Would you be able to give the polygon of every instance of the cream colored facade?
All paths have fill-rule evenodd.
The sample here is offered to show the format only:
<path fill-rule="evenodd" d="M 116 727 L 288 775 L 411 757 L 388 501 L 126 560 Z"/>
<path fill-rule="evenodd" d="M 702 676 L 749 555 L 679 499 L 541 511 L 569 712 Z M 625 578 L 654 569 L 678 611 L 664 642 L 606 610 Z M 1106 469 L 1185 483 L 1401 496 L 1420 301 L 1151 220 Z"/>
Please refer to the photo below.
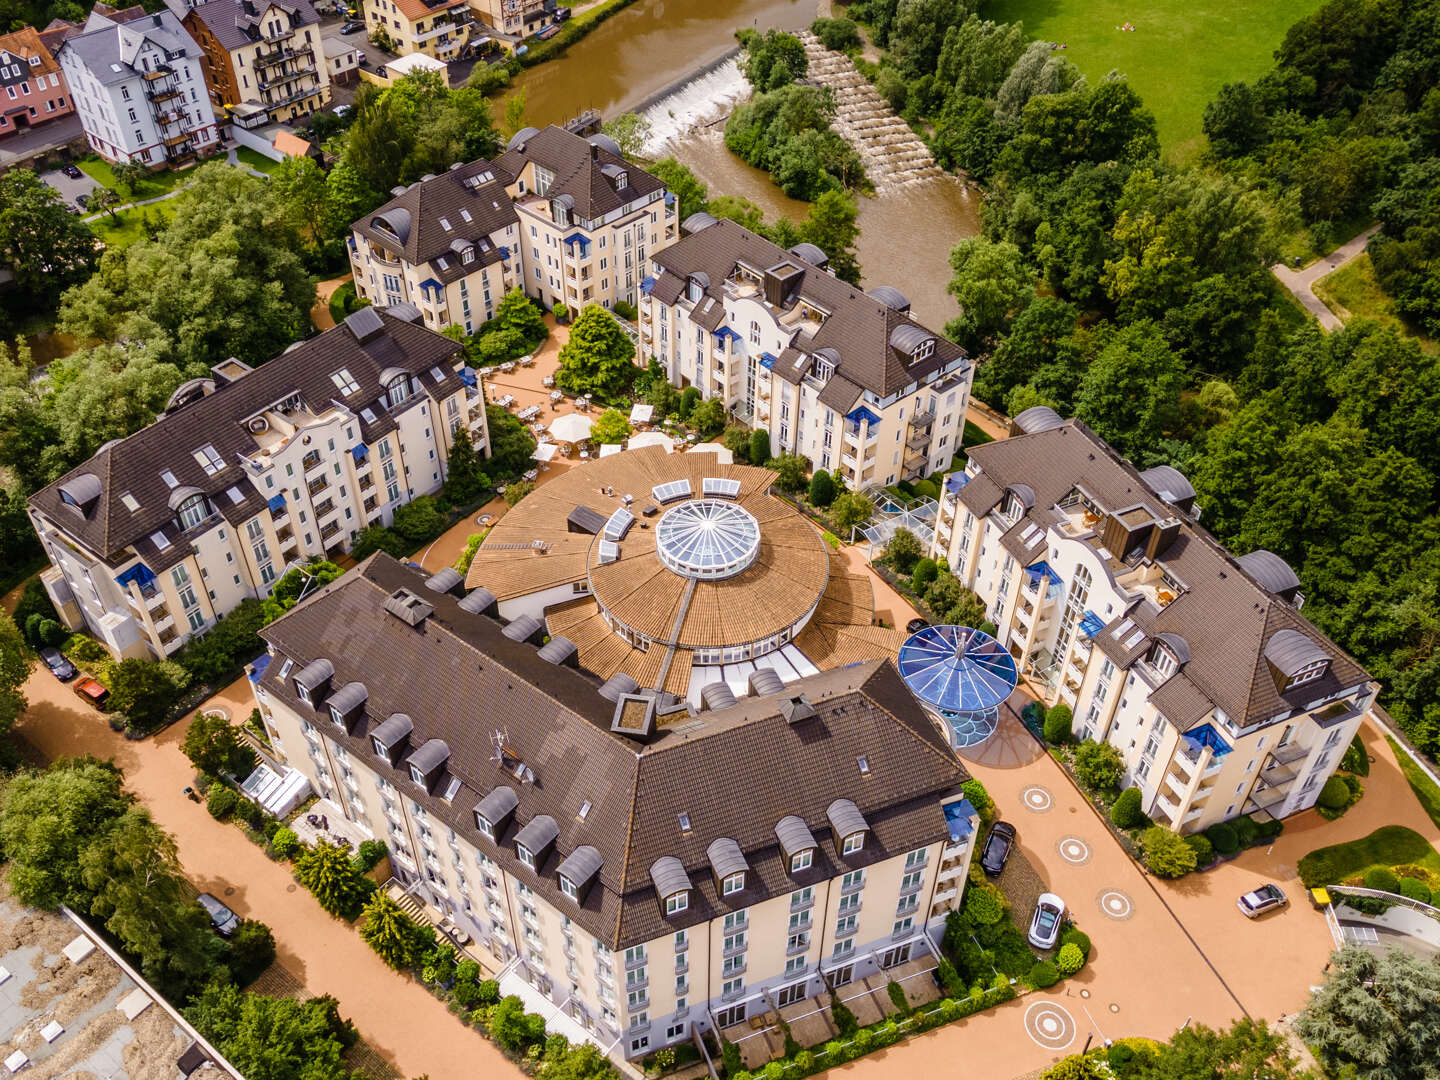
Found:
<path fill-rule="evenodd" d="M 286 14 L 278 8 L 271 8 L 261 22 L 265 36 L 262 40 L 228 51 L 240 102 L 256 102 L 263 106 L 270 121 L 283 122 L 306 116 L 327 105 L 331 99 L 330 74 L 318 25 L 292 29 L 280 19 Z"/>
<path fill-rule="evenodd" d="M 512 224 L 489 234 L 493 245 L 509 253 L 503 260 L 487 263 L 475 260 L 473 271 L 444 283 L 437 281 L 432 264 L 406 262 L 397 236 L 393 248 L 354 231 L 349 242 L 349 254 L 358 295 L 380 306 L 409 301 L 420 309 L 425 326 L 438 331 L 455 324 L 471 334 L 492 317 L 504 294 L 520 285 L 521 265 L 517 247 L 517 226 Z M 462 252 L 445 256 L 451 267 L 469 265 Z"/>
<path fill-rule="evenodd" d="M 835 986 L 922 955 L 943 930 L 944 915 L 958 907 L 967 878 L 978 819 L 970 819 L 970 835 L 949 843 L 936 843 L 618 952 L 583 930 L 566 914 L 469 842 L 465 835 L 433 819 L 419 804 L 375 772 L 361 756 L 347 751 L 319 724 L 256 686 L 257 702 L 274 746 L 288 764 L 305 774 L 317 791 L 345 809 L 346 816 L 388 844 L 397 876 L 479 942 L 491 972 L 513 979 L 525 976 L 601 1044 L 634 1059 L 663 1046 L 689 1040 L 692 1031 L 727 1026 L 823 991 L 822 976 Z"/>
<path fill-rule="evenodd" d="M 470 39 L 473 14 L 466 0 L 453 0 L 431 7 L 419 0 L 364 0 L 363 11 L 367 32 L 385 31 L 401 56 L 420 53 L 445 61 L 457 59 L 464 53 Z"/>
<path fill-rule="evenodd" d="M 470 5 L 476 16 L 488 26 L 518 39 L 537 33 L 554 20 L 554 0 L 470 0 Z"/>

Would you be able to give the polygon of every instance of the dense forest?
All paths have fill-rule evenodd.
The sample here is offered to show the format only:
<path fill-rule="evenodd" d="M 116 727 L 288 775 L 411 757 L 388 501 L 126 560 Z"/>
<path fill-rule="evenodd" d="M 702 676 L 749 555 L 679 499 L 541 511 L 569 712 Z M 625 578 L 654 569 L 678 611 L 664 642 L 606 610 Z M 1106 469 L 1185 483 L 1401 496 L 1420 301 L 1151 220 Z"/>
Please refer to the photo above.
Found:
<path fill-rule="evenodd" d="M 1201 162 L 1185 168 L 1162 161 L 1153 119 L 1120 73 L 1091 84 L 1048 42 L 1028 42 L 1021 25 L 996 23 L 955 0 L 856 0 L 847 9 L 886 50 L 880 66 L 864 65 L 879 89 L 929 140 L 937 159 L 984 182 L 983 234 L 954 248 L 952 290 L 965 312 L 946 329 L 980 358 L 975 395 L 1011 413 L 1040 402 L 1085 420 L 1140 466 L 1172 463 L 1194 480 L 1207 526 L 1236 551 L 1268 547 L 1298 568 L 1310 617 L 1385 682 L 1383 701 L 1414 740 L 1432 755 L 1440 750 L 1440 451 L 1440 364 L 1418 339 L 1359 319 L 1329 336 L 1304 317 L 1267 270 L 1300 234 L 1318 251 L 1380 222 L 1370 250 L 1379 278 L 1414 326 L 1435 333 L 1440 324 L 1440 4 L 1433 0 L 1332 0 L 1290 29 L 1263 79 L 1224 87 L 1204 115 L 1209 147 Z"/>

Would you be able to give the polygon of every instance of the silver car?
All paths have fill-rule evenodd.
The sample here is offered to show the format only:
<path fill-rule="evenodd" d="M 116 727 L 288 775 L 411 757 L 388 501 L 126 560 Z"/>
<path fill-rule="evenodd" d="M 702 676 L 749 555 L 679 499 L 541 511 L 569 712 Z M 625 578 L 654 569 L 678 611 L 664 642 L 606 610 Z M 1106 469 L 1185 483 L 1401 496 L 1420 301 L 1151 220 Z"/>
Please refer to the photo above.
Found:
<path fill-rule="evenodd" d="M 230 908 L 217 898 L 208 893 L 200 893 L 196 900 L 208 914 L 215 930 L 224 937 L 230 937 L 240 925 L 240 919 Z"/>
<path fill-rule="evenodd" d="M 1253 919 L 1268 911 L 1286 906 L 1289 900 L 1277 885 L 1265 883 L 1240 897 L 1237 902 L 1240 911 L 1248 917 Z"/>
<path fill-rule="evenodd" d="M 1027 937 L 1030 944 L 1037 949 L 1046 950 L 1054 947 L 1058 939 L 1062 927 L 1065 910 L 1065 903 L 1059 896 L 1047 892 L 1040 895 L 1032 918 Z"/>

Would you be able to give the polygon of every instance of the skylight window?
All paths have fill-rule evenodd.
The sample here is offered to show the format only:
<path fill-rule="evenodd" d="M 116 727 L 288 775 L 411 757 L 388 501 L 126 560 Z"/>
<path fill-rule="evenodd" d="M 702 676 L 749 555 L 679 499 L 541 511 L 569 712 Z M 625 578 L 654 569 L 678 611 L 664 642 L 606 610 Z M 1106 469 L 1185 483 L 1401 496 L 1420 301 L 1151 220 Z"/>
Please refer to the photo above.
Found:
<path fill-rule="evenodd" d="M 370 424 L 374 424 L 376 421 L 376 416 L 372 410 L 369 407 L 362 409 L 361 414 L 363 420 Z"/>
<path fill-rule="evenodd" d="M 170 470 L 167 469 L 162 471 L 161 478 L 169 488 L 173 489 L 178 486 L 178 480 Z"/>
<path fill-rule="evenodd" d="M 439 218 L 439 223 L 446 232 L 452 231 L 453 227 L 447 217 L 444 217 Z"/>
<path fill-rule="evenodd" d="M 138 502 L 130 492 L 124 492 L 120 497 L 122 503 L 129 511 L 134 512 L 138 511 L 140 507 Z"/>
<path fill-rule="evenodd" d="M 359 390 L 359 385 L 347 368 L 343 368 L 331 374 L 332 381 L 341 394 L 347 396 Z"/>
<path fill-rule="evenodd" d="M 587 799 L 582 804 L 577 814 L 577 819 L 582 822 L 586 820 L 592 807 L 591 801 Z"/>
<path fill-rule="evenodd" d="M 598 563 L 602 565 L 612 563 L 618 560 L 619 556 L 619 548 L 617 544 L 608 540 L 602 540 L 598 547 Z"/>
<path fill-rule="evenodd" d="M 279 671 L 279 678 L 283 680 L 288 676 L 294 665 L 294 661 L 286 657 Z"/>
<path fill-rule="evenodd" d="M 439 383 L 443 382 L 446 376 L 444 372 L 440 366 L 436 365 L 430 369 L 430 374 L 438 384 Z"/>
<path fill-rule="evenodd" d="M 1110 635 L 1114 638 L 1119 640 L 1134 627 L 1133 621 L 1127 618 L 1117 625 Z"/>
<path fill-rule="evenodd" d="M 437 264 L 442 271 L 450 269 L 448 261 L 444 256 L 441 256 L 436 259 Z"/>
<path fill-rule="evenodd" d="M 682 811 L 679 815 L 679 822 L 682 833 L 687 835 L 691 833 L 692 829 L 691 820 L 689 814 Z"/>
<path fill-rule="evenodd" d="M 1125 642 L 1126 649 L 1135 647 L 1145 636 L 1144 631 L 1137 629 L 1134 634 L 1129 637 Z"/>
<path fill-rule="evenodd" d="M 164 550 L 171 546 L 170 542 L 163 532 L 157 531 L 149 535 L 150 540 L 158 550 Z"/>
<path fill-rule="evenodd" d="M 472 217 L 467 209 L 461 208 L 460 213 L 463 220 L 468 223 L 472 221 Z"/>
<path fill-rule="evenodd" d="M 871 768 L 867 755 L 860 755 L 857 759 L 857 764 L 862 776 L 869 776 L 871 773 Z"/>
<path fill-rule="evenodd" d="M 227 489 L 227 493 L 233 503 L 237 505 L 243 502 L 245 497 L 238 486 L 232 486 Z"/>
<path fill-rule="evenodd" d="M 223 460 L 211 444 L 207 444 L 193 452 L 193 457 L 202 467 L 207 475 L 212 475 L 224 468 Z"/>
<path fill-rule="evenodd" d="M 1021 540 L 1028 544 L 1038 531 L 1038 527 L 1033 523 L 1028 523 L 1021 534 Z"/>

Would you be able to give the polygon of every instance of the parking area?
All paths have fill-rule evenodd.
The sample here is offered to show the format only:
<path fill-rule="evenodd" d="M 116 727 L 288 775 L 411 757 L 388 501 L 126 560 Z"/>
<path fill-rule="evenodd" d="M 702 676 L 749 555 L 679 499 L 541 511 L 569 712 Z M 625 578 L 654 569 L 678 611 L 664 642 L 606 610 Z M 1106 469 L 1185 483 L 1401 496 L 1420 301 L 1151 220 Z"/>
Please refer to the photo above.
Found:
<path fill-rule="evenodd" d="M 77 179 L 69 176 L 59 169 L 42 173 L 40 179 L 59 193 L 68 206 L 74 208 L 81 196 L 87 196 L 101 185 L 82 171 Z"/>

